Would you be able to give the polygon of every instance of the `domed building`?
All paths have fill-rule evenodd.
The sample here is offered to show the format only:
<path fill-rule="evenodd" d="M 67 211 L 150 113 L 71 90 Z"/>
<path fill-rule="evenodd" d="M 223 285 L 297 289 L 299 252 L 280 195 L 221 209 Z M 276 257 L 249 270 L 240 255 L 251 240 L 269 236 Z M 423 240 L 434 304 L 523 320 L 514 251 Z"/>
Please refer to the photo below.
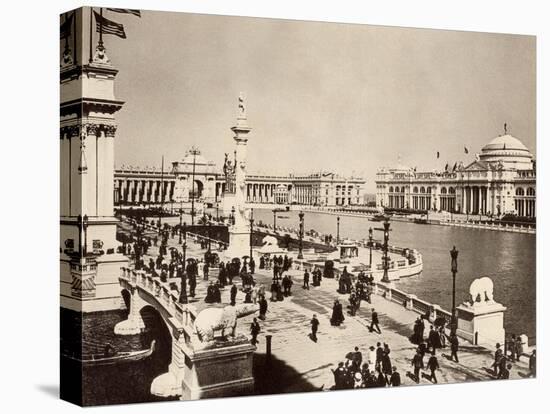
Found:
<path fill-rule="evenodd" d="M 536 217 L 536 168 L 534 156 L 519 139 L 506 133 L 494 138 L 483 147 L 480 154 L 476 154 L 475 160 L 467 165 L 458 162 L 451 168 L 441 171 L 420 172 L 400 165 L 395 168 L 382 168 L 378 170 L 376 180 L 376 206 L 387 208 L 444 211 L 455 213 L 492 216 L 500 216 L 504 214 L 513 214 L 523 217 Z"/>
<path fill-rule="evenodd" d="M 483 147 L 479 156 L 480 161 L 490 163 L 502 163 L 505 169 L 506 168 L 521 170 L 532 169 L 533 156 L 524 144 L 518 139 L 508 134 L 506 134 L 495 138 Z"/>

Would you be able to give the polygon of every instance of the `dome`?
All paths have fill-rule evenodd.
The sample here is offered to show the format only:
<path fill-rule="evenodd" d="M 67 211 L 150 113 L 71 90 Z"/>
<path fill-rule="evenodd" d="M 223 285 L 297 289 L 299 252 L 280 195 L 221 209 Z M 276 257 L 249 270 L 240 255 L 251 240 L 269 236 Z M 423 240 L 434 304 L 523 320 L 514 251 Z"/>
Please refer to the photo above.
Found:
<path fill-rule="evenodd" d="M 507 135 L 498 136 L 492 140 L 482 148 L 482 152 L 492 150 L 513 150 L 528 151 L 527 147 L 518 139 L 511 135 L 507 134 Z"/>
<path fill-rule="evenodd" d="M 482 148 L 480 156 L 479 155 L 480 160 L 490 163 L 501 163 L 505 168 L 528 169 L 532 168 L 532 162 L 533 156 L 525 145 L 518 139 L 512 135 L 506 134 L 493 139 Z"/>

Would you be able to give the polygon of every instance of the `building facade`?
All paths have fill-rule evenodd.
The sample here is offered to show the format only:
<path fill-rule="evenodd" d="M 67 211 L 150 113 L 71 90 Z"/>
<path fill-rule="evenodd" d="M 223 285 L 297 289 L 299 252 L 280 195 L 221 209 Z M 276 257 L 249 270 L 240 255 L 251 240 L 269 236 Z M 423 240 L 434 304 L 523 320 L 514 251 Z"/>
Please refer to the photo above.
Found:
<path fill-rule="evenodd" d="M 193 198 L 205 203 L 212 204 L 220 202 L 226 190 L 226 178 L 224 173 L 215 163 L 208 161 L 198 152 L 191 151 L 180 161 L 176 161 L 165 171 L 150 167 L 143 168 L 124 166 L 115 170 L 114 179 L 115 205 L 149 205 L 153 204 L 187 202 Z M 281 204 L 299 204 L 321 206 L 342 206 L 363 204 L 365 179 L 355 177 L 343 177 L 336 174 L 319 172 L 307 175 L 268 175 L 246 174 L 246 201 L 252 203 Z"/>
<path fill-rule="evenodd" d="M 452 169 L 444 171 L 418 172 L 414 169 L 400 165 L 394 168 L 382 168 L 378 170 L 376 178 L 376 203 L 378 207 L 443 211 L 467 214 L 494 215 L 513 214 L 524 217 L 536 217 L 536 164 L 533 156 L 521 141 L 509 134 L 505 134 L 495 138 L 482 148 L 474 161 L 467 165 L 458 162 Z"/>

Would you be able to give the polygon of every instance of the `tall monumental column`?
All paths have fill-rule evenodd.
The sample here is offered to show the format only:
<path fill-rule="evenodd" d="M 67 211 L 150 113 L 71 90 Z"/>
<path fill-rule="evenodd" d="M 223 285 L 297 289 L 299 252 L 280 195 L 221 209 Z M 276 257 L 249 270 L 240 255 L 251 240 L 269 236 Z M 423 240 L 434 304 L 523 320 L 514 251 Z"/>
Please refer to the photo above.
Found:
<path fill-rule="evenodd" d="M 248 124 L 244 99 L 242 92 L 238 99 L 238 112 L 236 125 L 231 128 L 233 133 L 236 146 L 235 153 L 235 173 L 234 211 L 232 224 L 229 228 L 229 246 L 226 252 L 226 257 L 230 259 L 236 257 L 241 257 L 249 254 L 250 246 L 250 227 L 249 222 L 250 214 L 250 210 L 246 208 L 246 160 L 248 135 L 252 128 Z"/>
<path fill-rule="evenodd" d="M 114 141 L 117 127 L 114 115 L 124 104 L 114 97 L 114 83 L 118 71 L 111 64 L 101 43 L 99 44 L 92 59 L 87 64 L 77 65 L 69 60 L 62 60 L 60 76 L 60 277 L 61 307 L 81 312 L 102 311 L 121 308 L 121 297 L 118 279 L 121 266 L 127 266 L 128 260 L 124 255 L 117 253 L 118 244 L 116 238 L 117 220 L 114 216 L 113 202 L 114 196 Z"/>

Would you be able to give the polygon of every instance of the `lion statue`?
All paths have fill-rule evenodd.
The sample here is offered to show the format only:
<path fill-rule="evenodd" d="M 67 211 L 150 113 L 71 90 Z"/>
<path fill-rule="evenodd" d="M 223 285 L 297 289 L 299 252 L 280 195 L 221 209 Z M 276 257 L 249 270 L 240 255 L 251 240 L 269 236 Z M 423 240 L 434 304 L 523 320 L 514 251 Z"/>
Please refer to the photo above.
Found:
<path fill-rule="evenodd" d="M 262 240 L 262 244 L 263 246 L 274 247 L 278 247 L 278 242 L 276 237 L 268 235 L 269 236 L 265 236 Z"/>
<path fill-rule="evenodd" d="M 494 302 L 493 293 L 493 284 L 492 280 L 488 277 L 483 277 L 476 279 L 471 283 L 469 291 L 471 297 L 472 303 L 474 305 L 479 302 L 483 303 L 487 302 L 492 303 Z"/>
<path fill-rule="evenodd" d="M 229 331 L 229 335 L 234 337 L 238 318 L 253 314 L 258 310 L 258 306 L 253 304 L 243 304 L 234 306 L 226 306 L 223 308 L 208 308 L 201 311 L 197 316 L 194 322 L 195 330 L 196 334 L 201 342 L 210 342 L 214 340 L 214 335 L 215 331 L 221 331 L 221 335 L 224 339 L 227 331 Z"/>

